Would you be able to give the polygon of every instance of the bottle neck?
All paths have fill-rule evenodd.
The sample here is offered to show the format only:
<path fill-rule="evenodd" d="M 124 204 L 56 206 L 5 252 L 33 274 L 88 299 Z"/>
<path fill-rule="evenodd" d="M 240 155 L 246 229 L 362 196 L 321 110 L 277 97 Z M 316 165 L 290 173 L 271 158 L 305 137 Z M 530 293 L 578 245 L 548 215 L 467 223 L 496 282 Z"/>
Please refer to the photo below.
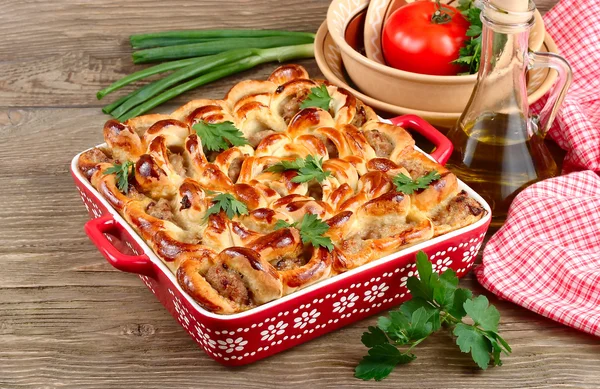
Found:
<path fill-rule="evenodd" d="M 483 118 L 493 116 L 511 118 L 511 124 L 521 121 L 522 125 L 511 127 L 523 129 L 504 133 L 498 128 L 497 135 L 500 139 L 515 141 L 523 141 L 534 132 L 529 119 L 529 108 L 527 96 L 526 73 L 529 61 L 528 48 L 529 33 L 533 23 L 533 10 L 530 19 L 522 19 L 514 23 L 509 23 L 502 18 L 507 15 L 496 11 L 488 2 L 484 2 L 484 6 L 481 15 L 482 24 L 481 61 L 476 84 L 469 102 L 458 123 L 463 128 L 467 128 Z"/>
<path fill-rule="evenodd" d="M 518 23 L 512 24 L 498 23 L 487 14 L 487 6 L 482 13 L 482 25 L 481 62 L 474 94 L 479 96 L 471 98 L 486 102 L 487 110 L 511 115 L 520 114 L 524 117 L 528 117 L 528 111 L 526 77 L 526 72 L 528 64 L 528 47 L 529 33 L 533 22 L 533 18 L 526 23 Z"/>
<path fill-rule="evenodd" d="M 531 27 L 531 23 L 512 25 L 505 25 L 496 23 L 487 17 L 484 10 L 482 17 L 483 27 L 482 31 L 481 56 L 481 63 L 478 78 L 494 72 L 500 72 L 505 69 L 511 69 L 515 71 L 524 73 L 528 62 L 528 57 L 527 59 L 529 35 Z"/>

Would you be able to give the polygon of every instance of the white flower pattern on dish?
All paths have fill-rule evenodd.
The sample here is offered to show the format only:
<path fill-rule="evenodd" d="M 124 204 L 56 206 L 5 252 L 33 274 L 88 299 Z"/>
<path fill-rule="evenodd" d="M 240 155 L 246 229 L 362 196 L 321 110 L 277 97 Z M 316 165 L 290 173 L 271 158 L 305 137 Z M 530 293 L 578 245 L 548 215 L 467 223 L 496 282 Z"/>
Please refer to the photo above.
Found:
<path fill-rule="evenodd" d="M 207 346 L 212 348 L 216 348 L 216 346 L 217 342 L 210 338 L 208 334 L 201 329 L 202 328 L 195 324 L 195 328 L 201 342 Z"/>
<path fill-rule="evenodd" d="M 468 262 L 476 255 L 480 248 L 482 243 L 481 242 L 478 244 L 469 246 L 469 248 L 463 252 L 463 257 L 462 262 Z"/>
<path fill-rule="evenodd" d="M 222 340 L 218 340 L 217 343 L 219 344 L 218 348 L 222 350 L 225 350 L 226 353 L 231 353 L 234 351 L 241 351 L 245 348 L 244 347 L 248 342 L 241 337 L 235 338 L 237 339 L 228 338 L 224 341 Z"/>
<path fill-rule="evenodd" d="M 451 264 L 452 264 L 452 261 L 449 256 L 442 259 L 438 259 L 433 265 L 433 270 L 434 272 L 441 273 L 448 269 Z"/>
<path fill-rule="evenodd" d="M 283 322 L 284 321 L 279 321 L 276 325 L 270 324 L 266 330 L 261 331 L 262 341 L 271 341 L 275 336 L 283 334 L 288 326 L 288 324 Z"/>
<path fill-rule="evenodd" d="M 400 278 L 400 287 L 405 287 L 407 284 L 408 279 L 413 276 L 415 276 L 415 271 L 411 270 L 412 271 L 408 271 L 408 273 L 404 276 Z"/>
<path fill-rule="evenodd" d="M 385 283 L 383 283 L 379 285 L 374 285 L 371 289 L 366 291 L 364 297 L 364 301 L 371 302 L 373 302 L 375 299 L 383 297 L 385 293 L 389 288 Z"/>
<path fill-rule="evenodd" d="M 351 293 L 350 295 L 341 297 L 341 299 L 333 304 L 334 310 L 333 308 L 333 312 L 337 312 L 342 313 L 347 309 L 351 308 L 355 305 L 355 301 L 359 298 L 355 293 Z"/>
<path fill-rule="evenodd" d="M 311 310 L 313 311 L 307 312 L 303 312 L 301 316 L 295 318 L 294 320 L 295 324 L 294 323 L 294 328 L 298 328 L 303 329 L 308 324 L 313 324 L 320 315 L 320 311 L 319 313 L 316 309 Z"/>

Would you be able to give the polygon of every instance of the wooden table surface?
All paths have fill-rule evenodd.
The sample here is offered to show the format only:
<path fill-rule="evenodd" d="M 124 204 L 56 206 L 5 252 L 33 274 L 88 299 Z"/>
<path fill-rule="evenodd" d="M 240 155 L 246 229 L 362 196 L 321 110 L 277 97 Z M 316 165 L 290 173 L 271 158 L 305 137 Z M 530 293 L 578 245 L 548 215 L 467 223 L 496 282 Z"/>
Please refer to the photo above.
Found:
<path fill-rule="evenodd" d="M 105 120 L 94 92 L 134 70 L 127 41 L 128 34 L 168 29 L 229 27 L 266 28 L 315 31 L 325 17 L 328 0 L 234 0 L 160 1 L 73 0 L 37 1 L 2 1 L 0 5 L 0 299 L 0 388 L 200 388 L 327 387 L 520 387 L 592 387 L 600 383 L 600 341 L 490 296 L 502 314 L 501 331 L 515 350 L 502 367 L 479 372 L 467 356 L 459 352 L 450 337 L 439 333 L 418 347 L 416 362 L 400 367 L 383 383 L 365 382 L 353 378 L 353 369 L 366 350 L 359 341 L 363 330 L 377 319 L 372 317 L 252 365 L 239 368 L 226 368 L 209 359 L 135 276 L 113 270 L 82 232 L 87 215 L 67 169 L 73 155 L 102 141 L 101 129 Z M 264 78 L 275 65 L 267 65 L 183 95 L 166 110 L 197 97 L 219 98 L 237 81 L 251 77 Z M 460 283 L 478 293 L 485 293 L 470 276 Z M 313 60 L 303 60 L 312 76 L 321 76 Z M 538 0 L 538 7 L 545 12 L 556 0 Z"/>

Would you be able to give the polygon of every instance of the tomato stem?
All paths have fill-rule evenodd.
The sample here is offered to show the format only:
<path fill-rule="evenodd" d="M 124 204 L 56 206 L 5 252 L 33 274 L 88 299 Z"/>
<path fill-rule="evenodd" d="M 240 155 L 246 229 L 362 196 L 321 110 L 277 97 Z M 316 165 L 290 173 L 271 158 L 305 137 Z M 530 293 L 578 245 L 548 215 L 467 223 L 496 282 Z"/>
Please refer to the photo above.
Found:
<path fill-rule="evenodd" d="M 449 23 L 452 19 L 453 14 L 451 9 L 447 7 L 444 7 L 440 2 L 440 0 L 436 0 L 437 9 L 436 10 L 433 14 L 431 18 L 431 22 L 435 24 L 444 24 Z"/>

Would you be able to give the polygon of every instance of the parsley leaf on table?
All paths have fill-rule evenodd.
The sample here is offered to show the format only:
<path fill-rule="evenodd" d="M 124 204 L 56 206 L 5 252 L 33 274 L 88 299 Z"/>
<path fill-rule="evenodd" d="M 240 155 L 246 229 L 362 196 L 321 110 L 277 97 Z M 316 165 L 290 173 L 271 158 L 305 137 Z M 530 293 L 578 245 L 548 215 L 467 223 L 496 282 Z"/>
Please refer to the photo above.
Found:
<path fill-rule="evenodd" d="M 378 327 L 370 326 L 368 328 L 368 332 L 363 333 L 361 340 L 364 345 L 368 347 L 373 347 L 377 345 L 389 343 L 390 342 L 385 333 Z"/>
<path fill-rule="evenodd" d="M 293 177 L 291 181 L 297 183 L 302 183 L 310 181 L 314 179 L 320 183 L 332 174 L 328 171 L 324 171 L 322 166 L 323 158 L 319 160 L 309 154 L 305 159 L 299 158 L 293 161 L 282 161 L 267 168 L 266 171 L 273 172 L 281 172 L 287 170 L 295 170 L 298 172 L 298 176 Z"/>
<path fill-rule="evenodd" d="M 230 144 L 234 146 L 242 146 L 249 143 L 240 130 L 235 127 L 234 123 L 229 121 L 218 123 L 209 123 L 201 121 L 192 126 L 192 128 L 197 134 L 208 151 L 218 151 L 228 149 Z"/>
<path fill-rule="evenodd" d="M 435 181 L 441 178 L 438 172 L 434 170 L 425 175 L 414 180 L 408 176 L 402 173 L 395 176 L 392 180 L 395 185 L 398 192 L 401 192 L 409 195 L 414 193 L 414 191 L 427 188 L 431 182 Z"/>
<path fill-rule="evenodd" d="M 490 305 L 488 299 L 484 296 L 473 297 L 470 290 L 458 288 L 458 279 L 451 268 L 439 275 L 435 272 L 425 253 L 419 252 L 416 258 L 418 277 L 410 277 L 407 284 L 413 298 L 402 304 L 399 309 L 389 312 L 388 317 L 379 317 L 377 327 L 369 327 L 360 340 L 370 350 L 355 369 L 355 376 L 364 380 L 374 379 L 378 381 L 388 376 L 396 365 L 408 363 L 417 358 L 411 350 L 433 333 L 443 328 L 450 330 L 456 337 L 456 343 L 462 352 L 469 353 L 476 364 L 482 369 L 486 369 L 490 363 L 501 366 L 500 353 L 510 354 L 511 348 L 498 333 L 499 314 L 496 308 Z M 468 317 L 473 323 L 462 322 L 464 317 Z"/>
<path fill-rule="evenodd" d="M 212 201 L 214 204 L 206 211 L 205 219 L 208 219 L 209 216 L 213 214 L 217 214 L 222 211 L 224 211 L 229 219 L 231 219 L 237 215 L 243 215 L 248 214 L 248 210 L 246 205 L 242 202 L 238 200 L 232 195 L 228 193 L 221 193 L 214 197 Z"/>
<path fill-rule="evenodd" d="M 388 343 L 377 345 L 369 349 L 368 354 L 355 369 L 355 376 L 364 380 L 374 379 L 379 381 L 388 376 L 398 364 L 405 364 L 410 362 L 416 358 L 413 354 L 402 353 L 394 346 Z"/>
<path fill-rule="evenodd" d="M 315 247 L 323 247 L 331 252 L 334 247 L 330 237 L 321 236 L 329 230 L 329 225 L 318 218 L 317 215 L 311 214 L 305 214 L 299 222 L 291 223 L 291 224 L 283 220 L 278 220 L 275 225 L 275 230 L 291 227 L 296 228 L 300 231 L 300 235 L 303 243 L 310 244 Z"/>
<path fill-rule="evenodd" d="M 322 109 L 328 111 L 330 106 L 331 98 L 325 85 L 323 84 L 318 87 L 313 87 L 308 95 L 302 102 L 300 106 L 303 109 L 311 107 L 317 107 Z"/>
<path fill-rule="evenodd" d="M 116 174 L 117 182 L 117 187 L 122 193 L 127 194 L 129 187 L 129 177 L 131 173 L 131 167 L 135 164 L 131 161 L 127 161 L 122 164 L 113 164 L 113 166 L 106 169 L 103 173 L 105 175 L 112 174 Z"/>

